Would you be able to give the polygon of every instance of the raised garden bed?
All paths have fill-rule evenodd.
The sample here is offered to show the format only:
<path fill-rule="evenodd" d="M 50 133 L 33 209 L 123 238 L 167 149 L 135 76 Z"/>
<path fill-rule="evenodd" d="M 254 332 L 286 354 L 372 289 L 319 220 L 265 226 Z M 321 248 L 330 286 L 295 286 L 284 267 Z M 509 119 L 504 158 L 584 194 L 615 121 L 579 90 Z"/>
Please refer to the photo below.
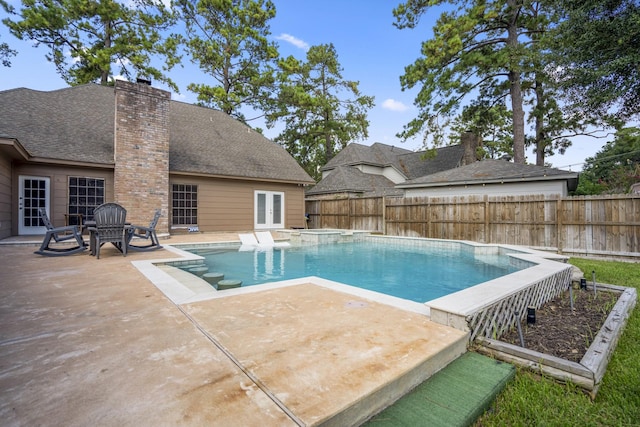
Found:
<path fill-rule="evenodd" d="M 561 357 L 524 347 L 504 340 L 479 337 L 475 340 L 479 352 L 489 355 L 498 359 L 518 365 L 546 375 L 564 382 L 571 382 L 584 389 L 594 399 L 605 372 L 609 360 L 615 348 L 629 316 L 635 306 L 637 298 L 636 288 L 628 288 L 612 285 L 596 283 L 597 292 L 604 292 L 617 294 L 618 298 L 595 336 L 579 361 L 569 360 L 569 356 Z M 570 308 L 566 307 L 566 322 L 568 326 L 576 320 Z M 559 315 L 559 304 L 551 301 L 544 305 L 553 305 L 554 315 Z M 588 285 L 587 291 L 579 292 L 593 292 L 592 284 Z M 604 302 L 605 306 L 609 307 L 610 303 Z M 541 307 L 539 313 L 545 308 Z"/>

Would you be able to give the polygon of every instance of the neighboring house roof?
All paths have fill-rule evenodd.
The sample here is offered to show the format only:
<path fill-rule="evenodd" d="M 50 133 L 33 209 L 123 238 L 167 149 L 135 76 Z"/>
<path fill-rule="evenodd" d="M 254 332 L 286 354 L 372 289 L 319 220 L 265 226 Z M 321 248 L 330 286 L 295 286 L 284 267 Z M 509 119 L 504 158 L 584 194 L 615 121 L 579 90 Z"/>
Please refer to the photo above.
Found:
<path fill-rule="evenodd" d="M 425 175 L 456 167 L 460 164 L 464 151 L 464 146 L 458 145 L 438 148 L 434 157 L 425 158 L 425 151 L 415 152 L 401 148 L 380 143 L 375 143 L 369 146 L 353 143 L 348 145 L 323 167 L 321 171 L 329 171 L 339 166 L 370 165 L 380 167 L 393 167 L 408 179 L 412 179 Z"/>
<path fill-rule="evenodd" d="M 90 84 L 46 92 L 22 88 L 0 92 L 0 133 L 17 139 L 32 158 L 54 160 L 61 162 L 78 162 L 108 165 L 114 165 L 114 139 L 115 99 L 114 88 Z M 220 111 L 171 100 L 169 121 L 170 131 L 169 166 L 170 172 L 176 172 L 305 183 L 313 183 L 312 179 L 282 147 L 266 138 L 246 125 Z"/>
<path fill-rule="evenodd" d="M 465 148 L 461 145 L 454 145 L 445 147 L 437 148 L 435 157 L 425 157 L 426 153 L 423 151 L 410 153 L 398 156 L 397 161 L 408 179 L 413 179 L 458 167 L 461 163 Z"/>
<path fill-rule="evenodd" d="M 405 189 L 455 185 L 554 180 L 566 180 L 570 191 L 577 187 L 578 173 L 561 170 L 554 168 L 515 164 L 504 160 L 485 160 L 460 167 L 464 154 L 464 145 L 457 145 L 438 148 L 434 157 L 425 157 L 425 152 L 413 152 L 379 143 L 369 147 L 359 144 L 350 144 L 330 161 L 322 170 L 329 173 L 315 186 L 305 191 L 308 196 L 331 194 L 357 193 L 365 196 L 388 195 L 402 195 Z M 370 165 L 382 168 L 392 167 L 405 176 L 407 181 L 396 184 L 382 175 L 363 173 L 358 167 L 363 165 Z"/>
<path fill-rule="evenodd" d="M 402 191 L 394 189 L 394 183 L 382 175 L 376 175 L 364 173 L 355 167 L 343 166 L 337 166 L 328 176 L 324 178 L 316 185 L 306 192 L 307 195 L 316 195 L 340 193 L 355 193 L 372 197 L 377 196 L 402 195 Z"/>
<path fill-rule="evenodd" d="M 461 162 L 464 152 L 464 146 L 458 145 L 438 148 L 434 157 L 425 157 L 425 151 L 416 152 L 380 143 L 376 143 L 370 146 L 352 143 L 339 152 L 322 170 L 329 173 L 315 186 L 305 191 L 308 196 L 325 194 L 350 193 L 359 193 L 366 196 L 393 195 L 403 195 L 402 191 L 397 189 L 395 183 L 382 175 L 364 173 L 356 167 L 363 165 L 374 166 L 381 168 L 392 167 L 407 179 L 411 179 L 457 167 Z"/>
<path fill-rule="evenodd" d="M 502 160 L 487 159 L 467 165 L 414 179 L 397 185 L 397 188 L 403 188 L 430 187 L 450 185 L 481 184 L 494 183 L 532 181 L 561 180 L 567 180 L 569 189 L 573 190 L 577 185 L 578 173 L 547 167 L 517 164 Z"/>
<path fill-rule="evenodd" d="M 397 156 L 401 154 L 411 153 L 412 151 L 379 143 L 375 143 L 371 146 L 367 146 L 355 143 L 351 143 L 334 156 L 322 169 L 323 171 L 333 169 L 339 166 L 359 164 L 365 164 L 381 166 L 389 166 L 397 163 Z"/>

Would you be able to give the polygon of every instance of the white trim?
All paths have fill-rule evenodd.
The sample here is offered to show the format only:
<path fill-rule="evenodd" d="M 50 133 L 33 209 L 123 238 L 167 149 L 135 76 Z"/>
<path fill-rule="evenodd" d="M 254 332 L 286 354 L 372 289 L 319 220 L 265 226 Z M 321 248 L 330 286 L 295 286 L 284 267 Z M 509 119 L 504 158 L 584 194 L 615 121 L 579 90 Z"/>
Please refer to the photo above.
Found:
<path fill-rule="evenodd" d="M 44 207 L 49 217 L 51 217 L 50 212 L 50 177 L 23 175 L 19 175 L 18 214 L 18 235 L 34 235 L 45 234 L 47 228 L 43 226 L 34 227 L 32 226 L 24 226 L 24 217 L 25 209 L 23 196 L 24 194 L 24 181 L 30 179 L 43 181 L 45 182 Z M 39 207 L 35 207 L 36 211 Z"/>
<path fill-rule="evenodd" d="M 285 219 L 285 193 L 277 191 L 255 190 L 254 193 L 254 228 L 263 230 L 266 229 L 280 229 L 284 227 Z M 274 209 L 275 205 L 274 200 L 274 196 L 280 196 L 280 222 L 276 221 L 274 217 L 275 215 Z M 260 209 L 259 200 L 259 195 L 264 195 L 264 212 Z M 260 215 L 264 213 L 264 222 L 261 221 Z"/>

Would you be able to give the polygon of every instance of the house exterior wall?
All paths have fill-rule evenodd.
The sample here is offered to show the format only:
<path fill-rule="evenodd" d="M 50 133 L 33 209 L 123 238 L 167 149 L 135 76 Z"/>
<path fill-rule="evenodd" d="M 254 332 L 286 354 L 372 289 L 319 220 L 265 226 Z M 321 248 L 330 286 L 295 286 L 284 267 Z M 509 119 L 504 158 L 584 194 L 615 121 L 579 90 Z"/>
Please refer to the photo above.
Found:
<path fill-rule="evenodd" d="M 169 202 L 169 115 L 170 93 L 142 83 L 133 83 L 122 81 L 116 81 L 116 102 L 114 154 L 115 161 L 114 182 L 115 201 L 127 208 L 127 220 L 135 224 L 147 224 L 155 208 L 162 208 L 162 215 L 156 228 L 159 233 L 168 233 L 168 213 L 166 209 Z"/>
<path fill-rule="evenodd" d="M 304 187 L 293 184 L 269 183 L 265 182 L 176 175 L 171 175 L 170 184 L 198 184 L 198 225 L 201 232 L 254 230 L 254 194 L 255 190 L 285 192 L 285 228 L 301 227 L 305 226 Z M 0 161 L 0 237 L 4 238 L 18 234 L 17 213 L 15 208 L 19 192 L 18 185 L 20 175 L 47 177 L 51 180 L 50 216 L 54 226 L 65 226 L 65 215 L 68 211 L 68 187 L 69 177 L 80 177 L 105 179 L 105 202 L 111 202 L 115 200 L 113 171 L 109 169 L 97 169 L 31 164 L 17 164 L 11 172 L 11 163 L 2 157 Z M 151 219 L 155 206 L 147 206 L 142 209 L 142 222 L 132 221 L 136 223 L 147 224 Z M 171 210 L 169 202 L 162 206 L 164 223 L 171 224 Z M 181 232 L 179 228 L 168 228 L 173 232 Z M 129 213 L 131 209 L 127 204 L 123 204 Z"/>
<path fill-rule="evenodd" d="M 105 179 L 105 202 L 109 202 L 114 200 L 113 182 L 113 172 L 109 169 L 94 169 L 75 167 L 57 166 L 34 164 L 16 164 L 12 173 L 12 180 L 11 199 L 13 207 L 18 206 L 19 188 L 19 176 L 23 175 L 43 177 L 48 177 L 50 180 L 50 218 L 54 226 L 61 226 L 65 225 L 65 215 L 68 211 L 69 193 L 69 177 L 81 177 Z M 18 219 L 17 211 L 14 207 L 12 210 L 15 220 L 12 221 L 12 235 L 18 235 Z"/>
<path fill-rule="evenodd" d="M 12 186 L 12 175 L 11 171 L 12 167 L 11 159 L 4 156 L 0 156 L 0 240 L 12 236 L 12 222 L 14 209 L 13 208 L 13 200 L 11 196 Z"/>
<path fill-rule="evenodd" d="M 508 195 L 558 195 L 565 198 L 568 194 L 566 181 L 549 181 L 529 182 L 477 185 L 462 185 L 407 189 L 405 191 L 405 197 L 419 197 L 452 196 L 489 195 L 493 196 Z"/>
<path fill-rule="evenodd" d="M 305 223 L 304 187 L 293 184 L 285 184 L 240 180 L 199 177 L 171 174 L 170 179 L 170 186 L 177 184 L 198 185 L 198 229 L 203 232 L 230 231 L 245 231 L 254 229 L 254 191 L 273 191 L 285 193 L 284 200 L 285 228 L 304 227 Z M 170 226 L 171 232 L 180 232 L 180 226 Z"/>

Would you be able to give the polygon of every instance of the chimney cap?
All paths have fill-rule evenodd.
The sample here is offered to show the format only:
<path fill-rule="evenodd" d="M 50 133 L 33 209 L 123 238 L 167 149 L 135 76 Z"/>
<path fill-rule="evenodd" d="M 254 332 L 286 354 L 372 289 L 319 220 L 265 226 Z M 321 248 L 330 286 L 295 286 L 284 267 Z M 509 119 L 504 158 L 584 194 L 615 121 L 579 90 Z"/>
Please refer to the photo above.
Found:
<path fill-rule="evenodd" d="M 136 80 L 137 83 L 141 84 L 145 84 L 150 86 L 151 84 L 151 80 L 149 79 L 147 79 L 139 77 Z"/>

